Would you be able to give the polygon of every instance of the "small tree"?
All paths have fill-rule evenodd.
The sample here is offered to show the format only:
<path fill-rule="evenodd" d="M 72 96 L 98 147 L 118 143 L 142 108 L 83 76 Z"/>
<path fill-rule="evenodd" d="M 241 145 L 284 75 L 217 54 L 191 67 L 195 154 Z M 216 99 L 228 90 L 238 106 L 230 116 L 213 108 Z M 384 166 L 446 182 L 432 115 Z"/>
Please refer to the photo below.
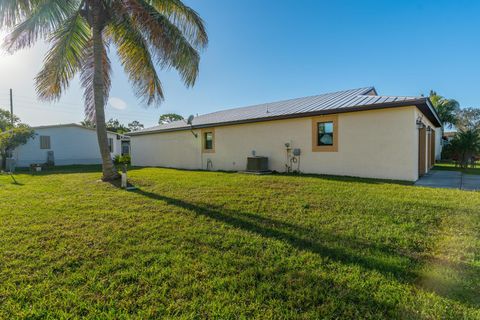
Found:
<path fill-rule="evenodd" d="M 464 108 L 459 111 L 457 115 L 457 120 L 456 127 L 461 130 L 469 130 L 471 129 L 476 130 L 480 130 L 480 108 Z"/>
<path fill-rule="evenodd" d="M 113 119 L 112 117 L 106 124 L 107 130 L 113 132 L 119 133 L 122 134 L 130 131 L 124 124 L 120 123 L 118 119 Z"/>
<path fill-rule="evenodd" d="M 15 124 L 19 123 L 20 119 L 17 116 L 13 115 L 13 119 L 12 118 L 11 114 L 9 111 L 2 109 L 0 109 L 0 131 L 4 131 L 10 128 L 13 120 L 13 122 L 15 126 Z"/>
<path fill-rule="evenodd" d="M 1 164 L 1 168 L 5 170 L 6 164 L 6 159 L 9 151 L 11 151 L 20 146 L 27 143 L 28 140 L 34 136 L 34 132 L 28 125 L 22 124 L 16 124 L 14 128 L 11 128 L 5 131 L 0 132 L 0 155 L 2 159 Z"/>
<path fill-rule="evenodd" d="M 140 121 L 135 120 L 128 124 L 128 129 L 131 131 L 136 131 L 144 129 L 144 125 L 139 122 Z"/>
<path fill-rule="evenodd" d="M 164 114 L 160 115 L 158 124 L 165 124 L 170 123 L 174 121 L 182 120 L 184 119 L 183 116 L 173 113 L 167 113 L 169 114 Z"/>
<path fill-rule="evenodd" d="M 83 126 L 89 128 L 95 128 L 95 124 L 94 121 L 91 121 L 87 119 L 86 119 L 80 123 Z"/>
<path fill-rule="evenodd" d="M 34 133 L 32 129 L 28 126 L 24 124 L 20 123 L 20 119 L 16 115 L 12 115 L 8 110 L 0 109 L 0 153 L 1 159 L 0 168 L 5 169 L 8 152 L 13 150 L 17 147 L 26 143 L 29 139 L 33 137 Z M 13 127 L 11 126 L 13 121 Z"/>

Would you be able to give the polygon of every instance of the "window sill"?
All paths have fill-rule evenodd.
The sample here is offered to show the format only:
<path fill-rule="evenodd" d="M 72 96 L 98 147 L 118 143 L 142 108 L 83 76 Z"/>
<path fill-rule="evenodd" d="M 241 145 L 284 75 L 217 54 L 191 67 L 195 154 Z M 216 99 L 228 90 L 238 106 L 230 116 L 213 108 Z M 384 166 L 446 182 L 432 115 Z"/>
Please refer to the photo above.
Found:
<path fill-rule="evenodd" d="M 313 146 L 312 148 L 312 152 L 338 152 L 338 150 L 337 146 Z"/>

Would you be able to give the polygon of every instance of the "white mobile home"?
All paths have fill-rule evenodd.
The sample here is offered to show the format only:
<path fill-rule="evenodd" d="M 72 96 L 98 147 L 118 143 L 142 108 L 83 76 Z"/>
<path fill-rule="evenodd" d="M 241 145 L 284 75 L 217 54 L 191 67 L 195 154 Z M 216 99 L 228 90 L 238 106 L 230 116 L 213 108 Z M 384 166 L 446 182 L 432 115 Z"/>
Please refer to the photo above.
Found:
<path fill-rule="evenodd" d="M 33 127 L 35 133 L 34 138 L 29 140 L 26 144 L 15 149 L 12 154 L 17 167 L 26 167 L 32 164 L 45 164 L 49 158 L 49 154 L 55 165 L 96 164 L 101 164 L 101 158 L 95 129 L 89 128 L 76 124 L 61 124 L 59 125 L 50 125 Z M 112 159 L 115 155 L 129 153 L 129 138 L 124 135 L 108 132 L 109 145 Z"/>
<path fill-rule="evenodd" d="M 191 169 L 226 170 L 242 171 L 247 169 L 247 158 L 254 156 L 268 157 L 268 169 L 280 172 L 293 171 L 308 173 L 351 176 L 415 181 L 429 170 L 440 156 L 441 146 L 441 121 L 427 97 L 379 96 L 373 87 L 369 87 L 325 94 L 216 112 L 195 117 L 189 125 L 183 120 L 131 133 L 132 151 L 132 163 L 137 166 L 158 166 Z"/>

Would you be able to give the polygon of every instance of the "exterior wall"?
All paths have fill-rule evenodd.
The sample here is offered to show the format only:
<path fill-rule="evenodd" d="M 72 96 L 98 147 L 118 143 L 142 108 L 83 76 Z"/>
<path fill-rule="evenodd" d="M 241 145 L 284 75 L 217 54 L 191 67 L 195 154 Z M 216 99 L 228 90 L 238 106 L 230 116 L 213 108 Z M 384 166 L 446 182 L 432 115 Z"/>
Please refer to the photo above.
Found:
<path fill-rule="evenodd" d="M 268 157 L 270 169 L 285 173 L 287 158 L 285 142 L 291 143 L 292 148 L 301 148 L 299 167 L 301 172 L 308 173 L 355 176 L 362 177 L 406 180 L 415 181 L 418 175 L 418 139 L 415 121 L 417 108 L 413 107 L 405 107 L 338 114 L 338 152 L 312 152 L 312 117 L 215 127 L 215 153 L 202 153 L 202 137 L 198 129 L 196 138 L 188 131 L 169 132 L 135 136 L 131 137 L 133 164 L 137 166 L 158 166 L 191 169 L 207 169 L 207 165 L 214 170 L 245 170 L 247 159 L 254 150 L 256 155 Z M 292 169 L 297 169 L 298 162 Z"/>
<path fill-rule="evenodd" d="M 196 130 L 197 138 L 189 131 L 179 131 L 156 134 L 136 136 L 131 136 L 131 150 L 132 164 L 136 166 L 153 166 L 172 167 L 186 169 L 200 169 L 204 167 L 202 164 L 202 148 L 200 130 Z"/>
<path fill-rule="evenodd" d="M 55 165 L 92 164 L 101 164 L 101 158 L 95 130 L 92 130 L 75 126 L 60 126 L 58 127 L 52 127 L 35 129 L 35 136 L 26 144 L 17 148 L 13 153 L 17 167 L 25 167 L 35 163 L 45 163 L 47 160 L 47 151 L 54 151 L 54 157 Z M 121 140 L 117 140 L 116 134 L 108 133 L 108 137 L 113 139 L 113 148 L 112 157 L 121 153 Z M 40 136 L 50 136 L 50 149 L 40 149 Z"/>

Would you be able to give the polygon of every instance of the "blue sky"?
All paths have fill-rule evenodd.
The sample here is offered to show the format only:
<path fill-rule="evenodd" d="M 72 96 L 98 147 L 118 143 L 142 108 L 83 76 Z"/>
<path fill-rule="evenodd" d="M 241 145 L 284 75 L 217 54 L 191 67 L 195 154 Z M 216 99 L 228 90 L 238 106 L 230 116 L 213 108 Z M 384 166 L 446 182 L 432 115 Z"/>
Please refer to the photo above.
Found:
<path fill-rule="evenodd" d="M 479 22 L 480 1 L 390 1 L 240 0 L 185 0 L 205 19 L 210 39 L 209 47 L 202 53 L 201 72 L 194 88 L 186 89 L 174 71 L 159 70 L 167 100 L 160 106 L 146 108 L 135 97 L 126 77 L 111 50 L 114 67 L 112 98 L 107 108 L 107 117 L 114 117 L 125 123 L 138 120 L 148 126 L 156 124 L 159 114 L 171 112 L 185 115 L 206 113 L 227 108 L 317 94 L 332 91 L 373 85 L 381 95 L 418 95 L 434 89 L 444 96 L 457 99 L 463 107 L 480 107 L 479 87 L 480 69 L 480 26 Z M 8 90 L 11 86 L 14 91 L 15 113 L 30 125 L 76 122 L 83 120 L 82 92 L 76 80 L 62 99 L 54 105 L 36 100 L 33 78 L 40 68 L 46 45 L 41 43 L 32 49 L 23 51 L 11 56 L 1 53 L 0 58 L 0 107 L 8 108 Z"/>

